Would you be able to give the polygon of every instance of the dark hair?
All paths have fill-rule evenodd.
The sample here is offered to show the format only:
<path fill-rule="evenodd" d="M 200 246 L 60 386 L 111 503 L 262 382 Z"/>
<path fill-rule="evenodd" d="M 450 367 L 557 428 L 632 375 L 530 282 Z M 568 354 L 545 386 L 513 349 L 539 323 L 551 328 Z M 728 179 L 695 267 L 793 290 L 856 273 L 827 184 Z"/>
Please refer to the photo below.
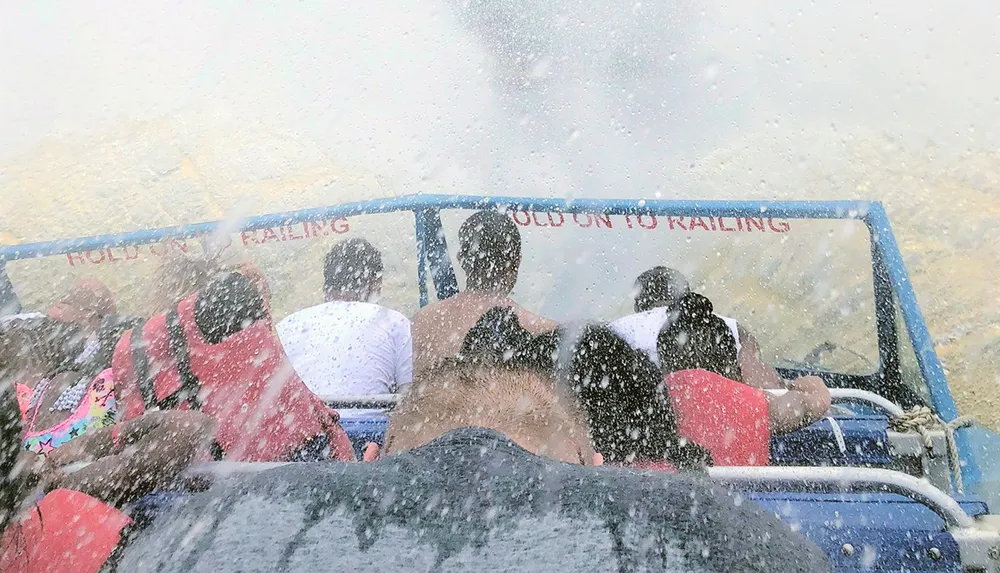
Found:
<path fill-rule="evenodd" d="M 640 274 L 636 280 L 636 292 L 634 307 L 636 312 L 644 312 L 651 309 L 664 306 L 670 307 L 676 304 L 683 296 L 689 292 L 689 284 L 685 276 L 678 271 L 664 266 L 656 266 Z"/>
<path fill-rule="evenodd" d="M 21 481 L 23 476 L 15 473 L 18 457 L 22 449 L 22 438 L 21 415 L 15 393 L 13 380 L 5 376 L 0 379 L 0 534 L 14 520 L 21 500 Z"/>
<path fill-rule="evenodd" d="M 324 272 L 324 281 L 326 293 L 347 292 L 360 294 L 369 289 L 382 277 L 384 269 L 380 252 L 364 238 L 352 238 L 340 242 L 334 245 L 325 257 Z"/>
<path fill-rule="evenodd" d="M 712 464 L 708 451 L 692 443 L 683 443 L 678 435 L 673 411 L 658 369 L 645 354 L 634 349 L 606 326 L 586 325 L 577 333 L 561 327 L 551 332 L 533 336 L 522 328 L 511 308 L 495 307 L 487 312 L 466 335 L 461 354 L 462 359 L 502 368 L 546 371 L 556 375 L 558 383 L 571 388 L 587 418 L 595 448 L 611 463 L 667 459 L 686 470 Z"/>
<path fill-rule="evenodd" d="M 571 348 L 570 366 L 564 375 L 576 392 L 589 419 L 595 448 L 610 462 L 620 463 L 669 460 L 680 469 L 697 469 L 713 463 L 707 450 L 679 436 L 674 412 L 660 371 L 644 353 L 635 349 L 606 326 L 587 325 Z"/>
<path fill-rule="evenodd" d="M 27 357 L 33 357 L 43 363 L 43 371 L 45 375 L 54 375 L 73 368 L 75 360 L 84 349 L 85 339 L 82 328 L 77 324 L 58 321 L 45 316 L 13 320 L 0 327 L 0 366 L 8 376 L 14 374 L 13 370 L 21 366 Z"/>
<path fill-rule="evenodd" d="M 194 315 L 196 323 L 208 343 L 215 344 L 255 322 L 267 316 L 267 311 L 262 297 L 249 278 L 238 272 L 233 272 L 212 280 L 206 288 L 197 296 L 194 307 Z"/>
<path fill-rule="evenodd" d="M 515 312 L 509 307 L 497 306 L 487 311 L 468 332 L 464 340 L 459 356 L 461 360 L 502 368 L 521 369 L 552 373 L 556 368 L 560 333 L 554 332 L 534 335 L 522 327 Z"/>
<path fill-rule="evenodd" d="M 698 293 L 687 293 L 674 307 L 677 316 L 658 334 L 657 349 L 665 374 L 690 369 L 704 369 L 736 381 L 742 381 L 742 373 L 739 365 L 735 337 L 725 322 L 713 313 L 713 306 L 710 300 Z"/>
<path fill-rule="evenodd" d="M 480 289 L 512 288 L 514 284 L 508 284 L 516 275 L 521 261 L 521 239 L 518 229 L 510 218 L 496 211 L 479 211 L 468 218 L 459 228 L 459 259 L 467 277 L 467 288 Z"/>

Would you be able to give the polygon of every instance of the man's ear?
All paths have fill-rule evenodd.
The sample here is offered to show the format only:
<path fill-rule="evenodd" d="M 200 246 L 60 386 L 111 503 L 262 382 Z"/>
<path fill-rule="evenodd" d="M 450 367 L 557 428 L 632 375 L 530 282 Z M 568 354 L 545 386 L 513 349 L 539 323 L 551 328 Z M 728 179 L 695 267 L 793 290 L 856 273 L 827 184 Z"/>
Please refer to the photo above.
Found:
<path fill-rule="evenodd" d="M 376 461 L 379 457 L 381 452 L 378 444 L 373 442 L 368 442 L 365 447 L 362 458 L 364 462 L 372 462 Z"/>
<path fill-rule="evenodd" d="M 602 466 L 604 462 L 603 454 L 595 452 L 592 459 L 592 466 Z"/>

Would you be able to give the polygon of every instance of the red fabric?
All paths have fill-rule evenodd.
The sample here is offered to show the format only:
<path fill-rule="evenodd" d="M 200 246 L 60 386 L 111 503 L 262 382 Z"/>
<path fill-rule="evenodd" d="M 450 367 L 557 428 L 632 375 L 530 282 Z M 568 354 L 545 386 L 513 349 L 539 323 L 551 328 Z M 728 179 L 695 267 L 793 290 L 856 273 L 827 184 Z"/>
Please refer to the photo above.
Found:
<path fill-rule="evenodd" d="M 761 466 L 770 464 L 770 433 L 767 400 L 762 391 L 705 370 L 682 370 L 664 377 L 677 420 L 679 434 L 709 450 L 716 466 Z"/>
<path fill-rule="evenodd" d="M 167 396 L 180 386 L 181 382 L 169 348 L 169 340 L 166 334 L 166 316 L 164 312 L 152 317 L 147 321 L 141 334 L 145 347 L 149 374 L 156 377 L 155 387 L 159 398 Z M 131 337 L 135 335 L 135 330 L 125 333 L 116 345 L 112 360 L 112 365 L 116 395 L 124 421 L 140 416 L 145 410 L 141 392 L 137 381 L 131 354 Z"/>
<path fill-rule="evenodd" d="M 194 319 L 194 296 L 178 304 L 178 314 L 189 348 L 191 370 L 201 382 L 201 410 L 217 422 L 216 440 L 230 461 L 281 461 L 320 433 L 328 435 L 332 458 L 354 461 L 353 449 L 339 421 L 339 416 L 306 387 L 289 363 L 268 319 L 262 319 L 217 344 L 205 343 Z M 164 315 L 160 314 L 148 321 L 142 335 L 147 347 L 151 373 L 156 373 L 154 388 L 158 400 L 169 396 L 182 386 L 170 351 Z M 116 347 L 113 365 L 117 384 L 124 384 L 120 399 L 127 419 L 143 412 L 142 398 L 132 366 L 130 343 L 126 335 Z"/>
<path fill-rule="evenodd" d="M 16 383 L 15 386 L 18 403 L 22 416 L 22 418 L 26 418 L 30 407 L 31 397 L 33 393 L 33 389 L 23 384 Z"/>
<path fill-rule="evenodd" d="M 46 495 L 35 508 L 30 508 L 21 520 L 10 525 L 3 533 L 0 557 L 0 571 L 7 573 L 60 573 L 70 571 L 77 573 L 97 573 L 120 540 L 122 528 L 131 523 L 130 518 L 120 511 L 85 494 L 71 490 L 57 489 Z"/>

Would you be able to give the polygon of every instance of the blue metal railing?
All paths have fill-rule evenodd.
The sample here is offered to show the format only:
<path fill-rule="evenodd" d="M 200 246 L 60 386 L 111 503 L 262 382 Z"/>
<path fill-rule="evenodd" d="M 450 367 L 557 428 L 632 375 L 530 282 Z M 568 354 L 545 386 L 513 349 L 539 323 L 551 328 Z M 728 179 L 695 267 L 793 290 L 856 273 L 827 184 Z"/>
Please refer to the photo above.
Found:
<path fill-rule="evenodd" d="M 621 199 L 573 199 L 447 195 L 416 195 L 356 202 L 324 207 L 250 217 L 236 228 L 236 232 L 366 214 L 413 211 L 416 223 L 418 266 L 421 305 L 428 300 L 425 263 L 428 259 L 425 214 L 445 209 L 476 209 L 498 207 L 527 211 L 637 215 L 643 214 L 658 215 L 728 217 L 766 217 L 790 219 L 853 219 L 865 222 L 871 233 L 871 240 L 883 257 L 923 376 L 928 386 L 934 410 L 945 420 L 953 420 L 958 413 L 923 317 L 883 206 L 877 202 L 853 201 L 696 201 Z M 195 224 L 114 234 L 0 247 L 0 283 L 7 277 L 2 266 L 8 261 L 124 246 L 154 243 L 169 239 L 211 235 L 223 222 L 207 222 Z M 963 462 L 969 481 L 975 481 L 979 472 L 967 448 L 963 448 Z M 0 308 L 17 308 L 16 299 L 0 302 Z M 14 292 L 0 284 L 0 293 Z"/>
<path fill-rule="evenodd" d="M 579 199 L 575 200 L 432 195 L 419 195 L 367 201 L 250 217 L 235 231 L 247 231 L 305 222 L 358 215 L 427 209 L 473 209 L 508 205 L 524 211 L 555 211 L 567 213 L 641 214 L 731 217 L 769 217 L 799 219 L 816 218 L 864 220 L 873 203 L 846 201 L 821 202 L 668 201 L 658 200 L 612 200 Z M 123 246 L 154 243 L 173 238 L 186 238 L 209 235 L 222 225 L 220 221 L 164 228 L 0 247 L 0 260 L 7 261 Z"/>

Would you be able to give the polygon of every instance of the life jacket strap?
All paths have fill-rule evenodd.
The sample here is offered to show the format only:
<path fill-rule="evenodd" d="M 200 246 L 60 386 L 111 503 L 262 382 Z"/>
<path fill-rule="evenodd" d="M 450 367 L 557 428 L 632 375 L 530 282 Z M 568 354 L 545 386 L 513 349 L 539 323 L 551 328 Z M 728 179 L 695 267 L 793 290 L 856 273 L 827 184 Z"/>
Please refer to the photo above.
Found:
<path fill-rule="evenodd" d="M 133 369 L 141 394 L 144 406 L 147 410 L 157 405 L 154 384 L 154 377 L 150 375 L 148 357 L 143 339 L 143 332 L 146 324 L 146 320 L 140 320 L 132 329 L 130 337 L 130 351 Z"/>
<path fill-rule="evenodd" d="M 169 341 L 169 348 L 174 358 L 182 386 L 174 393 L 160 401 L 160 407 L 164 409 L 175 409 L 180 403 L 187 402 L 192 409 L 200 410 L 201 404 L 198 396 L 201 389 L 201 382 L 192 371 L 190 361 L 189 346 L 181 325 L 178 311 L 176 307 L 166 312 L 166 325 Z"/>

